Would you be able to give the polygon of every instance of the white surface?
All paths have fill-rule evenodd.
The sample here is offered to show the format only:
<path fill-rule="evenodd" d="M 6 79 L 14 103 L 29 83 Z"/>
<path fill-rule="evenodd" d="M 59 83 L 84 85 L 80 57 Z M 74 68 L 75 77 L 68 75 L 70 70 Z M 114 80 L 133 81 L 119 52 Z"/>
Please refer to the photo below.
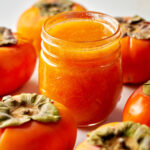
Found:
<path fill-rule="evenodd" d="M 139 14 L 149 20 L 150 20 L 150 0 L 76 0 L 76 2 L 78 2 L 82 4 L 90 10 L 103 12 L 114 16 L 130 16 L 135 14 Z M 0 26 L 6 26 L 13 29 L 15 32 L 16 23 L 18 18 L 23 11 L 36 1 L 37 0 L 0 0 Z M 109 117 L 106 122 L 117 121 L 121 121 L 122 115 L 122 111 L 127 99 L 133 91 L 135 87 L 124 86 L 122 94 L 122 97 L 116 108 Z M 30 80 L 20 89 L 16 92 L 38 92 L 38 65 L 37 65 L 34 73 Z M 86 135 L 86 133 L 92 129 L 93 128 L 89 129 L 78 129 L 78 135 L 76 144 L 80 143 L 81 141 L 85 139 Z"/>

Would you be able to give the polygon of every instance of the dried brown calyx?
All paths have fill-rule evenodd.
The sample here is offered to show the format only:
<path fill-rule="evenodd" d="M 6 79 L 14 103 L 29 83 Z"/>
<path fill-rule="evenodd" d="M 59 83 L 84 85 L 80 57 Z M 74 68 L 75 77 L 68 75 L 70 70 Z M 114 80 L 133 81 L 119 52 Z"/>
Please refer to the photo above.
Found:
<path fill-rule="evenodd" d="M 42 95 L 33 94 L 23 93 L 23 94 L 12 96 L 5 96 L 0 103 L 0 128 L 8 127 L 13 126 L 18 126 L 32 120 L 44 123 L 55 122 L 59 121 L 60 117 L 59 112 L 56 107 L 52 104 L 52 101 L 48 98 L 46 96 Z"/>
<path fill-rule="evenodd" d="M 145 83 L 144 82 L 143 89 L 143 93 L 148 96 L 150 96 L 150 81 L 149 81 Z"/>
<path fill-rule="evenodd" d="M 128 122 L 123 122 L 114 127 L 110 126 L 105 126 L 94 131 L 89 134 L 88 141 L 91 144 L 100 148 L 100 150 L 150 150 L 150 129 L 148 126 L 139 124 L 138 123 Z"/>
<path fill-rule="evenodd" d="M 0 27 L 0 47 L 3 46 L 12 45 L 17 43 L 17 41 L 16 37 L 15 37 L 10 29 L 4 27 Z"/>
<path fill-rule="evenodd" d="M 52 2 L 40 1 L 33 6 L 39 8 L 41 16 L 53 16 L 59 13 L 67 11 L 71 11 L 72 10 L 73 2 L 69 0 L 57 0 L 56 2 Z"/>
<path fill-rule="evenodd" d="M 138 39 L 146 39 L 144 40 L 150 39 L 150 22 L 148 22 L 139 16 L 136 16 L 128 18 L 122 17 L 116 17 L 116 18 L 119 22 L 121 26 L 122 34 L 123 32 L 123 37 L 127 36 Z"/>

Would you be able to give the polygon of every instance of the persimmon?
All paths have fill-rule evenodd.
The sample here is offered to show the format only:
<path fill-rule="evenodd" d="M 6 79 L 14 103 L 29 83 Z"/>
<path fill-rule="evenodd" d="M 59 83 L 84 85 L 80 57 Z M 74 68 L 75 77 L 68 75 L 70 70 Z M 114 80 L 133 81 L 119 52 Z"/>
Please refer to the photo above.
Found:
<path fill-rule="evenodd" d="M 0 102 L 0 119 L 1 117 L 0 124 L 0 149 L 3 150 L 73 150 L 74 145 L 76 137 L 77 128 L 74 119 L 67 108 L 62 105 L 58 103 L 54 102 L 45 96 L 35 94 L 23 93 L 23 94 L 12 96 L 7 96 L 3 98 L 2 102 Z"/>
<path fill-rule="evenodd" d="M 123 34 L 121 42 L 122 48 L 122 59 L 123 77 L 123 82 L 126 83 L 137 84 L 145 82 L 150 79 L 150 22 L 148 22 L 142 18 L 138 16 L 133 16 L 135 17 L 124 17 L 126 18 L 121 17 L 117 18 L 121 25 L 122 32 Z"/>
<path fill-rule="evenodd" d="M 36 54 L 35 49 L 32 44 L 32 41 L 29 40 L 25 38 L 18 34 L 14 34 L 11 30 L 3 27 L 0 27 L 0 95 L 4 95 L 9 93 L 15 90 L 23 85 L 30 77 L 31 76 L 35 66 L 36 62 Z"/>
<path fill-rule="evenodd" d="M 36 49 L 38 55 L 41 49 L 41 34 L 42 26 L 45 21 L 48 17 L 51 17 L 59 13 L 66 11 L 85 11 L 86 9 L 82 6 L 69 0 L 41 0 L 36 3 L 30 8 L 25 11 L 20 17 L 17 24 L 17 31 L 23 35 L 24 36 L 32 39 L 33 41 L 33 43 Z"/>
<path fill-rule="evenodd" d="M 136 122 L 150 126 L 150 114 L 149 116 L 150 108 L 150 81 L 147 82 L 143 85 L 138 88 L 138 89 L 133 92 L 133 93 L 129 98 L 125 106 L 123 113 L 123 121 L 132 121 Z"/>
<path fill-rule="evenodd" d="M 140 123 L 128 122 L 113 122 L 115 123 L 110 123 L 102 126 L 88 134 L 88 138 L 77 147 L 76 150 L 130 150 L 142 150 L 140 149 L 148 150 L 150 149 L 150 145 L 148 144 L 150 141 L 150 129 L 148 126 L 139 124 Z"/>

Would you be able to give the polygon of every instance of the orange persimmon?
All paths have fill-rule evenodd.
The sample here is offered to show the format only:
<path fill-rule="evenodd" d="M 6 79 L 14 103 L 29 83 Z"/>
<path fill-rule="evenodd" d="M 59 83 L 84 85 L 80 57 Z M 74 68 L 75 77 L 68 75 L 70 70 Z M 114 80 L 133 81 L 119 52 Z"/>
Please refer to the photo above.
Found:
<path fill-rule="evenodd" d="M 0 122 L 0 150 L 73 150 L 73 149 L 75 142 L 77 129 L 76 124 L 72 116 L 67 108 L 60 104 L 52 101 L 44 96 L 43 95 L 31 94 L 24 93 L 24 94 L 12 96 L 12 97 L 9 96 L 3 99 L 4 101 L 5 102 L 0 102 L 1 105 L 3 103 L 4 107 L 6 102 L 8 104 L 13 102 L 13 103 L 18 105 L 15 106 L 16 110 L 11 113 L 12 120 L 8 118 L 9 123 L 7 124 L 6 124 L 1 121 Z M 26 121 L 25 115 L 26 116 L 32 119 Z M 19 119 L 17 121 L 13 120 L 15 118 Z M 39 109 L 39 112 L 35 110 Z M 23 116 L 20 119 L 19 116 Z M 7 121 L 7 119 L 4 119 L 4 121 Z M 25 119 L 22 122 L 21 119 Z M 0 115 L 2 117 L 3 117 L 1 113 Z M 27 106 L 30 105 L 30 108 Z M 0 106 L 0 110 L 1 112 L 1 108 Z"/>
<path fill-rule="evenodd" d="M 86 9 L 82 6 L 76 3 L 72 2 L 70 2 L 70 0 L 41 0 L 36 3 L 30 8 L 23 13 L 20 17 L 17 24 L 17 31 L 23 35 L 24 36 L 32 39 L 33 41 L 33 43 L 36 49 L 38 55 L 41 49 L 41 34 L 42 26 L 45 21 L 48 17 L 51 17 L 61 12 L 68 11 L 86 11 Z"/>
<path fill-rule="evenodd" d="M 77 146 L 75 150 L 100 150 L 100 148 L 96 146 L 90 144 L 87 139 L 81 143 Z M 111 123 L 105 124 L 99 127 L 99 128 L 96 130 L 101 129 L 105 127 L 112 126 L 113 127 L 117 126 L 120 122 L 113 122 Z"/>
<path fill-rule="evenodd" d="M 123 82 L 126 83 L 130 83 L 137 84 L 145 82 L 150 79 L 150 23 L 145 21 L 144 19 L 138 16 L 133 16 L 135 17 L 118 18 L 119 22 L 121 23 L 121 27 L 123 34 L 123 36 L 121 40 L 122 56 L 123 80 Z"/>
<path fill-rule="evenodd" d="M 31 41 L 30 41 L 18 34 L 13 35 L 13 34 L 11 31 L 11 30 L 1 27 L 0 28 L 0 95 L 4 95 L 9 93 L 15 90 L 23 85 L 30 77 L 31 76 L 35 66 L 36 62 L 36 53 Z"/>
<path fill-rule="evenodd" d="M 126 83 L 142 83 L 149 79 L 150 79 L 150 40 L 141 40 L 133 38 L 127 37 L 123 37 L 121 41 L 122 47 L 122 56 L 123 74 L 123 82 Z"/>
<path fill-rule="evenodd" d="M 129 98 L 125 106 L 123 113 L 123 121 L 132 121 L 136 122 L 150 126 L 150 117 L 149 113 L 150 109 L 150 81 L 149 81 L 146 83 L 142 86 L 141 86 L 136 90 L 135 91 Z"/>
<path fill-rule="evenodd" d="M 88 138 L 79 145 L 76 149 L 77 150 L 120 150 L 125 150 L 129 149 L 134 150 L 143 149 L 148 150 L 150 149 L 150 145 L 148 144 L 146 144 L 150 142 L 150 129 L 148 126 L 142 125 L 138 123 L 130 122 L 112 122 L 114 123 L 109 123 L 100 127 L 97 129 L 88 134 Z"/>

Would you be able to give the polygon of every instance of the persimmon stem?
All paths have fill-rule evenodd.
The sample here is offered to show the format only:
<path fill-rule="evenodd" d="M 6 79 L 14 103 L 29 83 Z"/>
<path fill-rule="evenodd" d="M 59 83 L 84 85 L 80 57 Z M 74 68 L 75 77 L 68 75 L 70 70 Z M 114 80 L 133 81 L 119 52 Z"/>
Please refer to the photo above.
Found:
<path fill-rule="evenodd" d="M 33 120 L 44 123 L 55 122 L 59 121 L 60 117 L 59 113 L 57 108 L 52 104 L 50 99 L 43 95 L 40 95 L 33 93 L 34 94 L 24 93 L 23 94 L 12 96 L 5 96 L 0 103 L 0 128 L 3 128 L 13 126 L 18 126 L 25 123 L 30 121 Z"/>
<path fill-rule="evenodd" d="M 148 96 L 150 96 L 150 81 L 149 81 L 145 83 L 144 82 L 143 89 L 143 93 Z"/>

